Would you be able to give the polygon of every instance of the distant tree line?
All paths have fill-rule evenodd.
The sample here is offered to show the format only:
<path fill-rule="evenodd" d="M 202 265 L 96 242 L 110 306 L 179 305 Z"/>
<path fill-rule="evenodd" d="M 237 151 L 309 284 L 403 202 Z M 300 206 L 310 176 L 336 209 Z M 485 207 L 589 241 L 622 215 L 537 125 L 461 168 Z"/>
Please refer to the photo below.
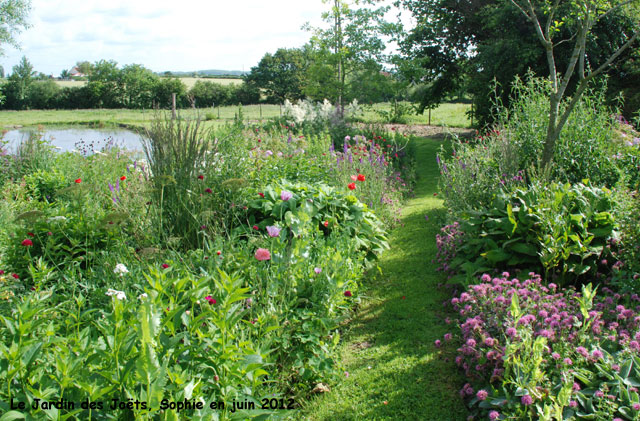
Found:
<path fill-rule="evenodd" d="M 31 63 L 24 56 L 20 63 L 14 67 L 11 74 L 0 88 L 1 108 L 17 110 L 34 109 L 79 109 L 102 108 L 126 108 L 135 109 L 170 108 L 172 103 L 172 94 L 176 93 L 176 104 L 177 108 L 200 107 L 259 103 L 260 99 L 260 90 L 253 85 L 239 84 L 224 85 L 208 81 L 199 81 L 190 89 L 178 78 L 160 77 L 142 65 L 132 64 L 119 68 L 116 62 L 111 60 L 101 60 L 93 64 L 83 62 L 80 71 L 86 75 L 86 84 L 82 86 L 62 87 L 52 79 L 35 72 Z M 70 79 L 70 72 L 66 69 L 61 76 Z"/>

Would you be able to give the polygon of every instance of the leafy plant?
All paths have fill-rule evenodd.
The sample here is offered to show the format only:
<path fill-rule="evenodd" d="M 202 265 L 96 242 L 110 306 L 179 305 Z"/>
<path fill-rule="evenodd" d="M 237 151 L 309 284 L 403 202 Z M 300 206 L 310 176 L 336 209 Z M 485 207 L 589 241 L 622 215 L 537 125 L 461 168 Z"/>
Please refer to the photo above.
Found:
<path fill-rule="evenodd" d="M 518 268 L 528 271 L 544 270 L 545 275 L 566 283 L 575 282 L 587 275 L 594 276 L 606 254 L 607 239 L 615 235 L 610 191 L 582 184 L 570 185 L 553 184 L 548 186 L 535 185 L 527 189 L 517 189 L 511 194 L 502 194 L 495 199 L 491 208 L 469 212 L 467 217 L 461 223 L 461 229 L 465 234 L 463 245 L 457 250 L 458 256 L 451 264 L 467 273 L 467 279 L 479 272 L 491 269 Z"/>

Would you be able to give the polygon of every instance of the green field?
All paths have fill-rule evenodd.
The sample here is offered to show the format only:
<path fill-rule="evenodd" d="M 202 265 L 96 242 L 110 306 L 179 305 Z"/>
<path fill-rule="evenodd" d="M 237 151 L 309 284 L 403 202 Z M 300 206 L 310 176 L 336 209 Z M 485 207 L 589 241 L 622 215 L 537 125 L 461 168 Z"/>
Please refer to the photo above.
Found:
<path fill-rule="evenodd" d="M 90 109 L 88 110 L 38 110 L 16 111 L 0 111 L 0 127 L 11 128 L 16 126 L 57 125 L 81 125 L 114 126 L 122 125 L 137 126 L 147 126 L 158 113 L 154 110 L 104 109 Z M 450 127 L 470 127 L 470 122 L 465 113 L 471 106 L 467 104 L 443 104 L 432 111 L 431 120 L 432 125 L 442 125 Z M 190 109 L 179 110 L 179 114 L 184 117 L 192 118 L 199 114 L 204 119 L 208 120 L 208 124 L 222 124 L 233 120 L 238 110 L 237 106 L 220 107 L 194 110 Z M 245 119 L 254 121 L 281 116 L 281 106 L 277 105 L 264 104 L 243 106 L 242 111 Z M 368 123 L 382 123 L 381 117 L 372 110 L 379 109 L 389 109 L 390 104 L 375 104 L 365 110 L 363 120 Z M 407 121 L 411 124 L 428 124 L 428 113 L 423 115 L 410 115 Z"/>
<path fill-rule="evenodd" d="M 180 79 L 186 86 L 188 90 L 198 81 L 203 81 L 212 82 L 223 85 L 240 84 L 244 83 L 242 79 L 230 78 L 213 78 L 203 77 L 199 78 L 191 77 L 182 77 L 178 79 Z M 56 80 L 55 83 L 62 87 L 74 87 L 83 86 L 88 82 L 79 80 Z"/>

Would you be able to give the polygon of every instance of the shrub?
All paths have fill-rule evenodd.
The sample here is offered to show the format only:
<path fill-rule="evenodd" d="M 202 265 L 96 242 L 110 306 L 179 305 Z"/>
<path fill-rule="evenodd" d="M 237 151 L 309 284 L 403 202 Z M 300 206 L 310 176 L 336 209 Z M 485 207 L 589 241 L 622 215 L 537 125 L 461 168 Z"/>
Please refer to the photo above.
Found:
<path fill-rule="evenodd" d="M 307 235 L 318 230 L 328 236 L 333 232 L 344 233 L 353 239 L 361 250 L 365 252 L 370 260 L 374 259 L 383 251 L 388 248 L 386 233 L 383 226 L 376 216 L 353 196 L 343 194 L 328 186 L 307 184 L 292 184 L 283 182 L 279 185 L 271 185 L 264 188 L 248 206 L 247 225 L 239 227 L 241 232 L 249 233 L 256 227 L 261 230 L 274 225 L 282 227 L 284 232 L 280 235 L 296 237 Z"/>
<path fill-rule="evenodd" d="M 587 276 L 593 277 L 608 256 L 607 243 L 614 234 L 613 204 L 610 191 L 582 184 L 572 185 L 552 184 L 548 186 L 534 185 L 527 189 L 519 189 L 510 194 L 503 194 L 497 197 L 489 209 L 470 212 L 461 222 L 461 229 L 464 233 L 464 243 L 456 250 L 457 256 L 451 263 L 451 267 L 463 269 L 468 279 L 479 272 L 493 269 L 519 268 L 528 271 L 544 270 L 546 276 L 562 283 L 577 282 Z"/>

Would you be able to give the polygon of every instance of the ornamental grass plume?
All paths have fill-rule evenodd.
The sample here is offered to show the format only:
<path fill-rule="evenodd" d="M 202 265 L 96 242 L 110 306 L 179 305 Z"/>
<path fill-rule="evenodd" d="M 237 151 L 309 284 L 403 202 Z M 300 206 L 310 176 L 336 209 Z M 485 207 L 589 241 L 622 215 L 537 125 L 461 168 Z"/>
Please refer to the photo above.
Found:
<path fill-rule="evenodd" d="M 269 250 L 262 248 L 258 248 L 255 253 L 255 258 L 259 261 L 263 261 L 270 260 L 271 258 Z"/>

